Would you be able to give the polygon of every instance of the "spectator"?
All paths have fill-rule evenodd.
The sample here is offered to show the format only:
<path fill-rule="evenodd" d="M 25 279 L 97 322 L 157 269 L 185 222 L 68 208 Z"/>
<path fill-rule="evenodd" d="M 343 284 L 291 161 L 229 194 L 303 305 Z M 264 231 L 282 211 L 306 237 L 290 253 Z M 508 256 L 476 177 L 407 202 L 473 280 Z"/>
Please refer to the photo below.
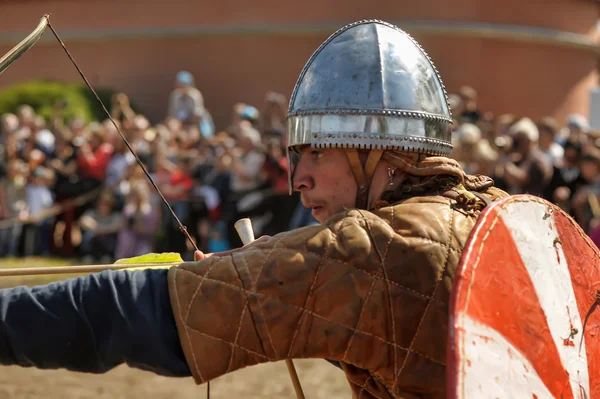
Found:
<path fill-rule="evenodd" d="M 32 134 L 35 140 L 36 147 L 41 151 L 48 157 L 49 157 L 54 153 L 55 149 L 55 136 L 51 131 L 47 129 L 45 120 L 41 116 L 36 116 L 32 124 Z"/>
<path fill-rule="evenodd" d="M 475 174 L 478 167 L 476 156 L 476 148 L 482 140 L 481 131 L 476 125 L 469 123 L 463 123 L 458 129 L 455 136 L 455 147 L 453 157 L 457 159 L 460 162 L 466 173 Z"/>
<path fill-rule="evenodd" d="M 31 106 L 27 105 L 23 105 L 18 108 L 16 115 L 19 121 L 19 128 L 27 130 L 30 134 L 33 129 L 33 125 L 34 127 L 36 115 L 34 110 Z"/>
<path fill-rule="evenodd" d="M 452 113 L 455 117 L 462 115 L 462 114 L 464 110 L 464 104 L 461 98 L 462 97 L 457 94 L 450 94 L 448 97 L 448 101 L 450 109 Z M 459 121 L 456 121 L 455 126 L 459 125 Z"/>
<path fill-rule="evenodd" d="M 285 155 L 285 147 L 283 147 L 281 139 L 277 137 L 273 137 L 268 140 L 267 146 L 266 157 L 264 165 L 267 178 L 271 183 L 272 194 L 268 199 L 268 210 L 272 216 L 271 220 L 264 229 L 263 234 L 268 235 L 274 235 L 288 230 L 289 223 L 296 207 L 299 201 L 299 196 L 295 192 L 292 196 L 288 191 L 288 161 Z"/>
<path fill-rule="evenodd" d="M 231 174 L 231 200 L 233 204 L 234 211 L 233 218 L 229 221 L 228 228 L 228 240 L 233 247 L 241 246 L 241 242 L 239 239 L 233 226 L 236 220 L 242 217 L 258 216 L 262 213 L 258 209 L 265 199 L 266 177 L 264 170 L 265 155 L 261 148 L 261 140 L 259 132 L 247 123 L 241 125 L 238 143 L 239 147 L 230 150 L 232 155 Z M 233 155 L 236 151 L 237 155 Z"/>
<path fill-rule="evenodd" d="M 27 219 L 27 199 L 25 193 L 25 179 L 23 175 L 25 164 L 20 160 L 15 159 L 10 162 L 7 169 L 7 174 L 0 182 L 0 222 L 10 222 L 11 219 Z M 16 257 L 22 229 L 22 223 L 13 223 L 5 227 L 0 227 L 0 258 L 5 257 Z"/>
<path fill-rule="evenodd" d="M 7 173 L 4 169 L 10 160 L 16 159 L 17 147 L 17 142 L 15 134 L 19 127 L 19 121 L 16 115 L 9 113 L 4 115 L 0 119 L 0 172 Z"/>
<path fill-rule="evenodd" d="M 89 142 L 84 144 L 80 147 L 77 162 L 81 177 L 81 186 L 79 192 L 85 192 L 98 187 L 102 186 L 106 177 L 106 170 L 114 152 L 112 144 L 106 141 L 106 137 L 105 131 L 100 123 L 95 123 L 89 127 Z"/>
<path fill-rule="evenodd" d="M 54 219 L 52 215 L 49 216 L 45 214 L 54 204 L 54 197 L 50 189 L 53 183 L 53 176 L 50 170 L 38 165 L 33 171 L 28 183 L 25 188 L 27 207 L 26 216 L 29 223 L 24 226 L 25 243 L 24 256 L 31 256 L 35 255 L 46 256 L 50 256 L 50 249 L 51 229 Z"/>
<path fill-rule="evenodd" d="M 583 115 L 577 114 L 572 114 L 567 117 L 566 126 L 563 133 L 569 140 L 578 142 L 583 145 L 588 144 L 588 138 L 589 124 L 587 120 Z"/>
<path fill-rule="evenodd" d="M 226 130 L 229 135 L 238 141 L 243 130 L 249 127 L 256 129 L 260 115 L 258 110 L 251 105 L 243 103 L 236 103 L 233 108 L 233 113 L 231 125 Z"/>
<path fill-rule="evenodd" d="M 117 241 L 117 234 L 122 228 L 124 223 L 120 214 L 113 209 L 114 203 L 114 197 L 110 191 L 104 191 L 98 200 L 94 209 L 89 210 L 83 214 L 79 221 L 82 231 L 82 241 L 80 249 L 84 262 L 91 263 L 98 261 L 105 263 L 110 263 L 114 261 L 115 249 Z"/>
<path fill-rule="evenodd" d="M 586 184 L 576 191 L 572 201 L 573 212 L 577 221 L 586 232 L 590 232 L 592 228 L 597 226 L 600 219 L 600 209 L 595 209 L 593 204 L 598 203 L 598 198 L 600 198 L 600 150 L 594 149 L 587 152 L 582 158 L 580 164 L 581 174 Z"/>
<path fill-rule="evenodd" d="M 176 77 L 175 88 L 169 97 L 168 116 L 176 119 L 186 125 L 194 125 L 198 127 L 204 137 L 209 138 L 213 136 L 214 132 L 214 125 L 212 117 L 204 105 L 204 99 L 200 91 L 195 85 L 194 78 L 190 72 L 186 71 L 180 71 Z"/>
<path fill-rule="evenodd" d="M 126 200 L 122 213 L 124 222 L 122 229 L 118 232 L 118 236 L 116 248 L 116 256 L 118 259 L 139 256 L 152 252 L 154 245 L 154 234 L 159 225 L 160 220 L 159 213 L 155 210 L 150 202 L 149 184 L 144 181 L 140 181 L 133 184 Z"/>
<path fill-rule="evenodd" d="M 132 121 L 135 116 L 135 112 L 131 108 L 129 97 L 124 93 L 118 93 L 112 96 L 111 101 L 112 108 L 111 109 L 111 117 L 116 121 L 125 122 Z M 108 124 L 105 125 L 105 129 L 108 128 Z"/>
<path fill-rule="evenodd" d="M 218 222 L 211 225 L 210 230 L 208 244 L 208 249 L 209 253 L 213 253 L 222 252 L 230 249 L 230 246 L 226 238 L 226 227 L 224 222 Z"/>
<path fill-rule="evenodd" d="M 512 114 L 502 114 L 496 119 L 495 128 L 495 138 L 508 136 L 510 127 L 517 122 L 516 116 Z"/>
<path fill-rule="evenodd" d="M 548 159 L 543 155 L 538 146 L 539 136 L 539 132 L 537 126 L 528 118 L 523 118 L 509 128 L 509 134 L 512 138 L 513 142 L 513 152 L 501 158 L 502 177 L 511 194 L 517 194 L 526 193 L 541 197 L 552 176 L 552 167 Z"/>
<path fill-rule="evenodd" d="M 548 157 L 552 165 L 556 165 L 564 156 L 564 148 L 556 142 L 556 136 L 558 132 L 558 125 L 554 118 L 546 117 L 540 120 L 537 124 L 540 136 L 539 141 L 539 145 L 540 151 Z"/>
<path fill-rule="evenodd" d="M 238 147 L 239 157 L 233 157 L 232 170 L 233 172 L 231 185 L 234 192 L 238 194 L 256 189 L 263 184 L 265 180 L 264 169 L 265 155 L 260 148 L 261 144 L 261 140 L 259 132 L 251 126 L 244 125 L 240 132 L 240 136 L 238 141 L 239 149 Z"/>
<path fill-rule="evenodd" d="M 462 122 L 476 124 L 478 123 L 482 115 L 477 102 L 477 94 L 476 90 L 469 86 L 462 86 L 459 91 L 459 95 L 461 99 L 463 105 L 463 109 L 460 115 L 460 121 Z"/>
<path fill-rule="evenodd" d="M 74 253 L 72 238 L 75 219 L 75 210 L 71 204 L 67 201 L 73 198 L 78 194 L 79 180 L 79 176 L 77 162 L 77 153 L 72 141 L 63 136 L 57 140 L 55 156 L 48 164 L 53 171 L 55 177 L 53 190 L 56 203 L 65 203 L 64 212 L 56 216 L 51 232 L 51 237 L 55 237 L 56 233 L 59 232 L 62 240 L 61 251 L 63 256 L 72 256 Z M 56 254 L 59 250 L 54 244 L 54 239 L 51 243 L 52 252 Z M 58 228 L 61 222 L 63 223 L 62 228 Z"/>
<path fill-rule="evenodd" d="M 275 131 L 284 132 L 286 128 L 286 119 L 287 113 L 285 96 L 279 93 L 272 92 L 268 92 L 265 97 L 265 109 L 262 116 L 262 131 L 264 132 Z"/>
<path fill-rule="evenodd" d="M 161 190 L 179 219 L 183 225 L 189 223 L 190 201 L 191 192 L 194 182 L 192 177 L 191 160 L 188 156 L 180 156 L 175 163 L 165 160 L 164 161 L 165 166 L 169 173 L 168 181 L 162 185 Z M 187 251 L 186 242 L 187 238 L 180 233 L 179 226 L 172 217 L 168 209 L 164 210 L 165 219 L 163 222 L 168 247 L 175 252 L 183 253 Z"/>
<path fill-rule="evenodd" d="M 134 157 L 126 146 L 122 139 L 119 138 L 115 140 L 113 155 L 107 165 L 105 183 L 109 188 L 113 188 L 117 192 L 118 185 L 125 179 L 128 168 L 133 165 L 137 165 Z"/>
<path fill-rule="evenodd" d="M 218 222 L 221 218 L 221 199 L 216 188 L 208 183 L 208 177 L 212 175 L 215 167 L 207 163 L 202 163 L 196 168 L 194 174 L 194 185 L 191 193 L 190 204 L 190 216 L 192 225 L 189 231 L 195 239 L 198 247 L 210 252 L 208 248 L 210 239 L 209 234 L 210 226 Z"/>
<path fill-rule="evenodd" d="M 547 186 L 543 197 L 550 201 L 554 202 L 567 212 L 573 215 L 571 204 L 574 194 L 582 187 L 587 184 L 580 171 L 580 163 L 582 155 L 582 145 L 577 141 L 567 141 L 564 146 L 564 155 L 562 159 L 557 162 L 553 169 L 553 174 L 551 179 Z"/>

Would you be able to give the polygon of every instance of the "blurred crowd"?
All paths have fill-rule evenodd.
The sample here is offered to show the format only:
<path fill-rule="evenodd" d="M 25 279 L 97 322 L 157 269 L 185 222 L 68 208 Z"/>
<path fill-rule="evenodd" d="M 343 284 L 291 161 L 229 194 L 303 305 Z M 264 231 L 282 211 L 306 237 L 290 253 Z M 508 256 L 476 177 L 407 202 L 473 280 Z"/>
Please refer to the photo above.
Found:
<path fill-rule="evenodd" d="M 191 260 L 193 246 L 181 231 L 177 219 L 183 224 L 195 244 L 203 251 L 216 252 L 242 245 L 232 224 L 240 218 L 251 217 L 256 235 L 271 235 L 287 230 L 316 223 L 297 195 L 288 195 L 285 120 L 287 100 L 282 94 L 268 92 L 260 109 L 245 103 L 234 104 L 229 125 L 217 128 L 191 73 L 183 71 L 177 75 L 164 120 L 156 124 L 134 112 L 126 95 L 121 92 L 112 98 L 111 115 L 167 201 L 171 209 L 165 205 L 110 120 L 88 123 L 79 117 L 64 123 L 65 102 L 57 102 L 52 121 L 47 121 L 25 104 L 15 114 L 2 114 L 0 125 L 0 257 L 38 255 L 81 259 L 84 263 L 107 262 L 152 252 L 177 252 Z M 495 115 L 479 108 L 476 90 L 466 86 L 448 97 L 455 119 L 453 126 L 454 156 L 468 173 L 490 175 L 499 187 L 512 194 L 529 193 L 549 200 L 569 212 L 598 246 L 600 240 L 600 144 L 583 115 L 571 115 L 563 122 L 547 117 L 535 120 L 516 114 Z"/>
<path fill-rule="evenodd" d="M 559 206 L 571 215 L 596 244 L 600 245 L 600 140 L 584 116 L 577 114 L 569 115 L 564 122 L 548 116 L 533 120 L 525 115 L 509 114 L 495 115 L 480 108 L 477 101 L 477 92 L 471 87 L 466 86 L 448 97 L 455 120 L 453 127 L 453 157 L 458 159 L 468 173 L 488 175 L 493 178 L 497 186 L 511 194 L 531 194 L 545 199 Z"/>
<path fill-rule="evenodd" d="M 169 204 L 170 210 L 163 202 L 110 119 L 100 122 L 85 123 L 80 117 L 64 123 L 62 114 L 67 104 L 61 101 L 55 105 L 54 116 L 50 122 L 41 117 L 28 105 L 21 106 L 16 113 L 0 116 L 0 257 L 17 256 L 56 256 L 81 259 L 84 263 L 107 262 L 154 252 L 177 252 L 191 260 L 194 247 L 180 229 L 177 219 L 181 222 L 198 248 L 209 253 L 242 246 L 233 225 L 241 217 L 251 217 L 256 235 L 271 235 L 293 228 L 317 223 L 301 204 L 298 195 L 288 195 L 284 129 L 287 102 L 282 94 L 268 92 L 261 110 L 251 104 L 239 103 L 233 106 L 230 124 L 217 129 L 191 74 L 183 70 L 177 75 L 164 120 L 152 125 L 145 116 L 134 112 L 126 95 L 121 92 L 113 97 L 110 111 L 113 118 Z"/>

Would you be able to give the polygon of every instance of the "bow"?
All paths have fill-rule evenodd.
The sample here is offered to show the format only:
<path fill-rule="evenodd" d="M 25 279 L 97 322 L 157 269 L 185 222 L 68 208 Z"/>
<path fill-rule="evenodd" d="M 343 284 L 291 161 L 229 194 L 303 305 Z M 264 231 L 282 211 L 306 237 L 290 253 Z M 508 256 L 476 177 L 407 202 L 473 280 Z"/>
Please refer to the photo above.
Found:
<path fill-rule="evenodd" d="M 0 75 L 3 72 L 23 54 L 36 44 L 43 35 L 45 30 L 49 23 L 49 16 L 45 15 L 41 20 L 36 29 L 32 32 L 5 55 L 0 59 Z"/>
<path fill-rule="evenodd" d="M 0 74 L 4 72 L 8 67 L 27 51 L 37 43 L 44 33 L 47 27 L 51 30 L 53 34 L 76 69 L 88 88 L 94 95 L 96 99 L 111 122 L 114 126 L 150 182 L 161 198 L 161 199 L 177 222 L 181 231 L 191 243 L 196 250 L 199 250 L 195 243 L 187 231 L 187 229 L 181 222 L 160 190 L 152 178 L 142 162 L 124 135 L 87 79 L 69 52 L 50 22 L 48 14 L 45 14 L 35 30 L 0 59 Z"/>
<path fill-rule="evenodd" d="M 177 216 L 136 153 L 128 141 L 83 73 L 69 52 L 58 34 L 50 22 L 49 17 L 49 13 L 43 16 L 35 30 L 13 48 L 5 55 L 0 58 L 0 75 L 20 57 L 37 43 L 46 31 L 46 28 L 49 28 L 76 69 L 88 88 L 92 93 L 132 154 L 161 199 L 177 222 L 181 231 L 191 243 L 197 251 L 198 248 L 185 227 Z M 298 399 L 304 399 L 304 395 L 294 366 L 291 359 L 287 359 L 286 364 Z M 140 264 L 134 265 L 124 265 L 91 265 L 83 266 L 83 271 L 87 272 L 118 268 L 119 269 L 144 266 Z M 207 382 L 207 397 L 210 398 L 210 382 Z M 169 264 L 145 264 L 151 266 L 166 266 Z M 30 274 L 41 274 L 41 269 L 35 273 L 31 269 Z M 63 273 L 68 270 L 55 270 L 55 273 Z M 49 271 L 49 268 L 41 268 L 44 272 Z M 70 268 L 69 272 L 75 272 L 74 268 Z"/>

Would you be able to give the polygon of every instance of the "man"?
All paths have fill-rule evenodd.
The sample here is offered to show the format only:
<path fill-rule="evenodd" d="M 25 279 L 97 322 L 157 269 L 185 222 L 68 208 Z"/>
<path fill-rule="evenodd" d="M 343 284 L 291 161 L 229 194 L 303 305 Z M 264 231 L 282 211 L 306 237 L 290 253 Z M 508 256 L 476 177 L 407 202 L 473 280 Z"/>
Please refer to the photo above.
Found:
<path fill-rule="evenodd" d="M 543 117 L 537 124 L 539 135 L 539 149 L 549 160 L 552 166 L 554 167 L 562 161 L 564 154 L 564 147 L 556 142 L 556 138 L 559 128 L 555 119 L 551 117 Z"/>
<path fill-rule="evenodd" d="M 120 230 L 124 228 L 124 221 L 121 214 L 115 207 L 115 199 L 111 191 L 107 190 L 100 195 L 96 202 L 95 207 L 86 211 L 79 220 L 79 222 L 82 232 L 82 241 L 80 249 L 84 262 L 89 263 L 96 261 L 107 263 L 111 262 L 115 255 L 115 250 L 117 243 L 117 238 Z"/>
<path fill-rule="evenodd" d="M 493 187 L 488 177 L 465 175 L 457 162 L 442 155 L 451 153 L 449 130 L 451 120 L 444 87 L 430 59 L 413 39 L 392 25 L 378 21 L 358 21 L 335 32 L 309 59 L 292 94 L 288 116 L 289 154 L 295 163 L 291 184 L 321 224 L 278 234 L 230 252 L 208 255 L 197 253 L 198 262 L 164 270 L 106 272 L 33 289 L 21 288 L 0 291 L 0 357 L 1 363 L 102 373 L 122 363 L 166 375 L 192 376 L 199 384 L 246 366 L 289 358 L 323 358 L 341 366 L 357 398 L 445 398 L 445 362 L 449 301 L 453 277 L 465 242 L 486 203 L 507 195 Z"/>
<path fill-rule="evenodd" d="M 176 75 L 175 89 L 171 92 L 168 102 L 168 116 L 175 118 L 180 121 L 185 125 L 194 125 L 198 127 L 205 138 L 211 138 L 214 134 L 214 124 L 211 115 L 204 105 L 204 98 L 201 92 L 196 86 L 194 76 L 189 71 L 181 71 Z"/>
<path fill-rule="evenodd" d="M 460 121 L 464 123 L 469 123 L 476 124 L 481 120 L 482 114 L 478 107 L 477 98 L 477 93 L 475 89 L 469 86 L 462 86 L 459 91 L 459 95 L 464 107 L 460 115 Z"/>
<path fill-rule="evenodd" d="M 510 127 L 509 131 L 509 135 L 512 139 L 513 145 L 513 152 L 502 157 L 500 164 L 503 173 L 502 177 L 508 187 L 508 191 L 512 194 L 520 194 L 525 193 L 537 196 L 542 197 L 552 177 L 553 169 L 550 161 L 539 148 L 538 144 L 539 140 L 539 133 L 538 128 L 532 120 L 528 118 L 523 118 Z"/>
<path fill-rule="evenodd" d="M 89 139 L 88 143 L 83 144 L 79 149 L 77 160 L 77 164 L 81 177 L 81 191 L 85 192 L 99 187 L 104 183 L 106 176 L 106 171 L 109 163 L 114 153 L 114 146 L 106 139 L 106 133 L 101 124 L 94 123 L 89 126 Z"/>

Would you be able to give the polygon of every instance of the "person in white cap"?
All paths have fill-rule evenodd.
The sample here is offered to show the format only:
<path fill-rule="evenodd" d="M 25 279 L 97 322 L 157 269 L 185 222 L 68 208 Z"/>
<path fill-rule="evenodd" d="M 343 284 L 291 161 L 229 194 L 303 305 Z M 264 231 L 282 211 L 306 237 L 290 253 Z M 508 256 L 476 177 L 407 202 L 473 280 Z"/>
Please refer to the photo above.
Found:
<path fill-rule="evenodd" d="M 204 102 L 204 98 L 202 94 L 195 84 L 194 76 L 188 71 L 181 71 L 176 75 L 175 88 L 170 94 L 167 115 L 180 121 L 185 125 L 197 125 L 204 137 L 209 138 L 213 136 L 214 132 L 214 125 L 212 117 L 206 108 Z"/>
<path fill-rule="evenodd" d="M 540 150 L 538 145 L 539 139 L 539 130 L 535 123 L 529 118 L 522 118 L 510 127 L 508 134 L 512 138 L 513 146 L 513 152 L 504 156 L 501 160 L 501 165 L 503 173 L 503 179 L 508 187 L 508 191 L 512 194 L 520 194 L 525 193 L 541 197 L 543 196 L 547 186 L 552 178 L 553 170 L 551 162 Z"/>

